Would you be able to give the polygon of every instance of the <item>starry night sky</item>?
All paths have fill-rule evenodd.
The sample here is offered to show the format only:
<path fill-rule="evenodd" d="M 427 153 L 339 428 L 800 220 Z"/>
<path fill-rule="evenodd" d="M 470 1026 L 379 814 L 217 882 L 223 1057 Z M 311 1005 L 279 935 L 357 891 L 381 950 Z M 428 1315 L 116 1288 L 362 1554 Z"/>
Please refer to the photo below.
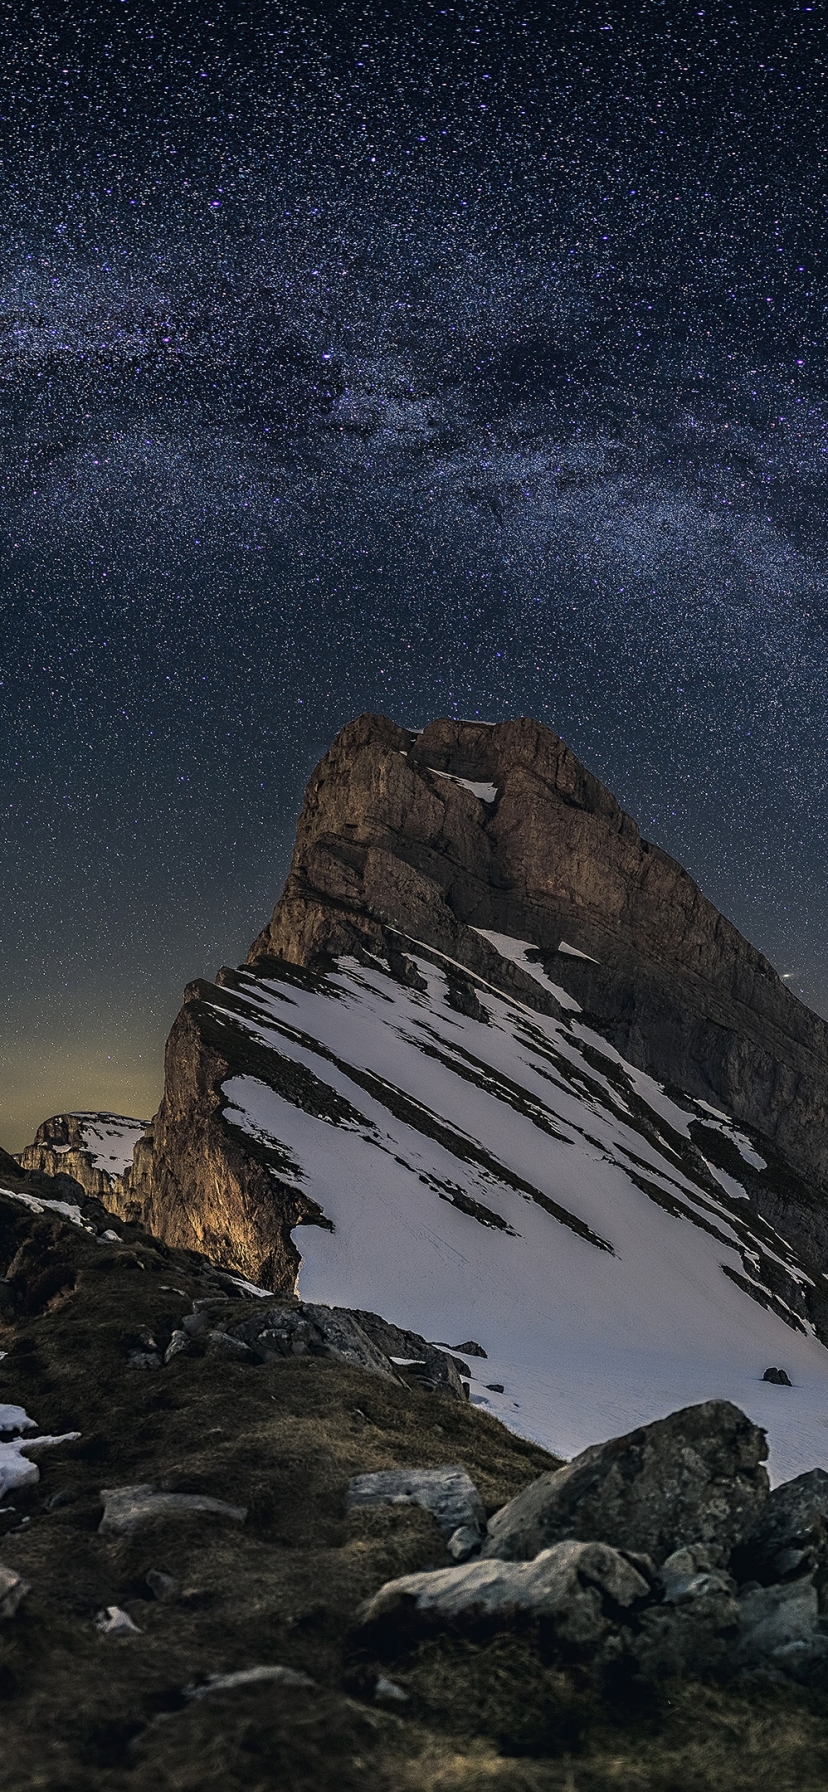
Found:
<path fill-rule="evenodd" d="M 555 728 L 819 1011 L 828 1013 L 825 906 L 828 709 L 825 65 L 828 58 L 825 5 L 533 4 L 203 4 L 3 4 L 0 361 L 3 883 L 0 1141 L 19 1149 L 42 1117 L 70 1106 L 151 1113 L 160 1092 L 162 1044 L 186 980 L 241 957 L 278 896 L 306 774 L 342 723 L 367 707 L 416 725 L 436 715 L 534 715 Z"/>

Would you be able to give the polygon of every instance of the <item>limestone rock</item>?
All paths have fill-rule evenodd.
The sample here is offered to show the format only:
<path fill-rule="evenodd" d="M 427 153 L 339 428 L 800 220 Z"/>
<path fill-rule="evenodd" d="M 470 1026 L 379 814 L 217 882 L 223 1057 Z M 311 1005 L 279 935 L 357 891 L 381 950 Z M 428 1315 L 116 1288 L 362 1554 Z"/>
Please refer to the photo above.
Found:
<path fill-rule="evenodd" d="M 819 1566 L 828 1570 L 828 1472 L 817 1467 L 773 1489 L 755 1524 L 733 1551 L 732 1568 L 742 1582 L 753 1578 L 766 1585 L 810 1574 Z"/>
<path fill-rule="evenodd" d="M 472 1548 L 485 1530 L 485 1509 L 475 1485 L 462 1465 L 452 1464 L 436 1469 L 389 1470 L 359 1475 L 350 1480 L 347 1496 L 348 1509 L 381 1504 L 416 1504 L 433 1513 L 445 1538 L 450 1540 L 461 1530 L 470 1533 Z"/>
<path fill-rule="evenodd" d="M 642 1551 L 661 1562 L 683 1544 L 701 1542 L 710 1548 L 713 1561 L 726 1565 L 732 1547 L 758 1517 L 769 1492 L 763 1461 L 768 1454 L 764 1433 L 729 1402 L 712 1401 L 680 1410 L 652 1424 L 584 1451 L 565 1467 L 536 1479 L 492 1518 L 482 1554 L 503 1559 L 530 1559 L 561 1538 L 599 1539 L 619 1548 Z"/>
<path fill-rule="evenodd" d="M 104 1505 L 104 1513 L 98 1528 L 102 1536 L 115 1536 L 128 1534 L 157 1519 L 191 1513 L 217 1516 L 233 1523 L 243 1524 L 247 1515 L 246 1509 L 205 1495 L 160 1492 L 151 1484 L 138 1484 L 119 1488 L 103 1489 L 100 1495 Z"/>
<path fill-rule="evenodd" d="M 463 1633 L 511 1628 L 521 1622 L 540 1621 L 550 1628 L 563 1650 L 582 1654 L 593 1653 L 616 1628 L 620 1617 L 650 1597 L 649 1584 L 624 1555 L 605 1544 L 571 1541 L 546 1549 L 531 1563 L 479 1561 L 438 1571 L 412 1574 L 387 1583 L 361 1610 L 357 1620 L 361 1634 L 377 1646 L 401 1647 L 421 1636 L 440 1631 Z"/>

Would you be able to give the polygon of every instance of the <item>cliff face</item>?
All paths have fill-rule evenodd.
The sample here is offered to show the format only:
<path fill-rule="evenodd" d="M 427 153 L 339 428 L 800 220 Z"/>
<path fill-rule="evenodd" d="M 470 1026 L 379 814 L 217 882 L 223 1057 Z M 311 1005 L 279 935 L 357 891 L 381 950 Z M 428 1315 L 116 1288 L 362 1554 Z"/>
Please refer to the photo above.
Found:
<path fill-rule="evenodd" d="M 382 969 L 398 985 L 424 989 L 422 953 L 440 967 L 451 1007 L 485 1022 L 481 993 L 495 990 L 558 1022 L 579 1003 L 587 1020 L 630 1062 L 698 1101 L 711 1103 L 751 1129 L 772 1165 L 748 1190 L 751 1206 L 816 1269 L 828 1262 L 828 1026 L 798 1003 L 768 963 L 709 902 L 681 866 L 642 838 L 635 823 L 553 732 L 526 718 L 492 726 L 439 720 L 415 735 L 383 717 L 363 716 L 344 728 L 311 777 L 300 817 L 290 872 L 272 918 L 251 947 L 245 973 L 221 972 L 215 985 L 194 985 L 169 1037 L 162 1107 L 112 1199 L 171 1243 L 193 1245 L 279 1290 L 292 1290 L 299 1258 L 289 1230 L 301 1220 L 326 1223 L 276 1141 L 230 1123 L 226 1084 L 241 1072 L 274 1087 L 284 1072 L 250 1034 L 247 1008 L 251 981 L 295 977 L 307 994 L 343 954 Z M 282 1093 L 289 1102 L 328 1120 L 304 1085 L 295 1065 Z"/>
<path fill-rule="evenodd" d="M 289 877 L 272 919 L 251 947 L 247 964 L 262 967 L 270 957 L 307 965 L 358 945 L 387 952 L 390 926 L 441 951 L 503 986 L 503 962 L 471 929 L 495 929 L 536 945 L 553 982 L 567 990 L 629 1061 L 694 1095 L 719 1103 L 774 1144 L 790 1167 L 828 1192 L 828 1025 L 798 1002 L 768 962 L 706 898 L 679 863 L 642 838 L 636 824 L 553 732 L 526 718 L 491 726 L 439 719 L 415 737 L 384 718 L 364 715 L 343 730 L 309 781 Z"/>
<path fill-rule="evenodd" d="M 108 1113 L 72 1112 L 53 1116 L 39 1125 L 33 1142 L 17 1155 L 17 1163 L 27 1172 L 40 1172 L 49 1176 L 69 1175 L 91 1196 L 111 1205 L 114 1181 L 131 1161 L 134 1147 L 144 1130 L 147 1122 Z"/>

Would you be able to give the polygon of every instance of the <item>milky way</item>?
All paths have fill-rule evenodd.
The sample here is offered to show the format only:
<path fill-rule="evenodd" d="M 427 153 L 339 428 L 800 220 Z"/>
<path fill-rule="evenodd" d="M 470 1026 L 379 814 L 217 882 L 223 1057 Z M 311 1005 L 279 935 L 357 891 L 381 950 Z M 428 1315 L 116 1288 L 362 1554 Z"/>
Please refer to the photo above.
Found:
<path fill-rule="evenodd" d="M 367 707 L 415 724 L 437 715 L 533 714 L 556 729 L 817 1008 L 828 1013 L 823 932 L 828 764 L 824 100 L 823 7 L 537 6 L 142 7 L 115 4 L 4 8 L 2 264 L 0 300 L 3 778 L 8 844 L 3 911 L 3 1141 L 19 1145 L 39 1117 L 67 1106 L 148 1109 L 158 1092 L 162 1040 L 186 979 L 241 956 L 278 894 L 305 776 L 340 724 Z"/>

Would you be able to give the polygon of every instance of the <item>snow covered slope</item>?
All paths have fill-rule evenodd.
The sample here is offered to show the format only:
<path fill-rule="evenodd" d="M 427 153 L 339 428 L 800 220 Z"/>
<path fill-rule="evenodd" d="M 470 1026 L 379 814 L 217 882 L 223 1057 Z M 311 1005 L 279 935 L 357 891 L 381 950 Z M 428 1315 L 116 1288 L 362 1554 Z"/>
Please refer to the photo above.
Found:
<path fill-rule="evenodd" d="M 695 1400 L 727 1396 L 768 1429 L 775 1479 L 828 1463 L 828 1356 L 807 1315 L 815 1286 L 790 1247 L 750 1206 L 757 1179 L 773 1174 L 761 1147 L 720 1111 L 669 1091 L 625 1062 L 572 1011 L 561 1021 L 536 1012 L 472 976 L 468 1012 L 459 1011 L 452 963 L 414 941 L 400 940 L 423 987 L 408 987 L 377 963 L 343 959 L 324 977 L 286 967 L 278 977 L 236 972 L 201 990 L 227 1062 L 240 1068 L 223 1083 L 224 1121 L 232 1136 L 249 1141 L 283 1187 L 299 1188 L 321 1208 L 325 1222 L 296 1227 L 303 1298 L 370 1309 L 451 1347 L 475 1341 L 487 1355 L 467 1355 L 471 1396 L 515 1429 L 565 1455 Z M 488 932 L 500 952 L 531 969 L 525 942 Z M 770 1365 L 786 1369 L 792 1389 L 762 1382 Z"/>

